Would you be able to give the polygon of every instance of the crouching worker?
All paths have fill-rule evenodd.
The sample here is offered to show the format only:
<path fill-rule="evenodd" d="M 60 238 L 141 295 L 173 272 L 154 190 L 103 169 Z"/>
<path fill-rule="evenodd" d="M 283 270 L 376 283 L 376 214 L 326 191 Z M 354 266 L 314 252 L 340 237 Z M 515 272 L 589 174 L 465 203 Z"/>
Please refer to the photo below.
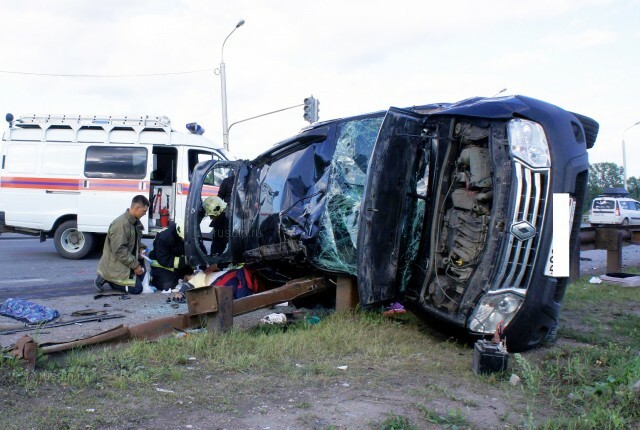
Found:
<path fill-rule="evenodd" d="M 184 224 L 182 222 L 172 224 L 158 233 L 155 238 L 153 244 L 153 249 L 149 256 L 153 260 L 151 264 L 151 275 L 153 285 L 160 290 L 168 291 L 176 287 L 180 279 L 193 272 L 190 268 L 186 266 L 185 261 L 184 236 Z"/>
<path fill-rule="evenodd" d="M 99 291 L 103 291 L 103 286 L 106 281 L 113 289 L 139 295 L 143 289 L 142 283 L 145 272 L 141 253 L 146 247 L 141 243 L 143 226 L 139 220 L 147 213 L 149 206 L 149 200 L 144 195 L 137 195 L 133 199 L 129 208 L 111 223 L 105 241 L 102 256 L 98 264 L 95 286 Z"/>

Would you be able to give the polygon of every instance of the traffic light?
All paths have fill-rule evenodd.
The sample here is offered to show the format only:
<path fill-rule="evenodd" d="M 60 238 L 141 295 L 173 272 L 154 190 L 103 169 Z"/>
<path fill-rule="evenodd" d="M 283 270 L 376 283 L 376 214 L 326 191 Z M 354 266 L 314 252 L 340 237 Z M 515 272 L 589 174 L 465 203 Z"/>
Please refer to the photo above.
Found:
<path fill-rule="evenodd" d="M 304 113 L 303 118 L 307 121 L 311 123 L 317 122 L 319 117 L 318 112 L 319 114 L 319 101 L 312 96 L 311 96 L 304 99 Z"/>

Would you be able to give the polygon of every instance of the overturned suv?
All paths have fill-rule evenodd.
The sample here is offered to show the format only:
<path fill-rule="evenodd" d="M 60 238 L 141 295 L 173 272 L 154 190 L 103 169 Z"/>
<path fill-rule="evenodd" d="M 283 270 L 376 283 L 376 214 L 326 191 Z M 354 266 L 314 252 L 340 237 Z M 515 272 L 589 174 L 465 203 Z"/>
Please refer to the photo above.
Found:
<path fill-rule="evenodd" d="M 553 276 L 550 263 L 552 243 L 552 194 L 568 192 L 576 210 L 572 211 L 570 251 L 575 253 L 587 183 L 588 163 L 587 149 L 593 146 L 599 125 L 589 118 L 525 96 L 474 98 L 451 104 L 438 104 L 386 111 L 314 124 L 251 161 L 201 163 L 195 169 L 188 200 L 185 239 L 188 258 L 193 266 L 206 266 L 215 262 L 252 262 L 276 281 L 316 272 L 331 277 L 356 276 L 361 306 L 368 307 L 399 301 L 431 320 L 466 329 L 471 335 L 489 335 L 502 328 L 510 351 L 521 351 L 537 346 L 556 326 L 568 279 Z M 203 185 L 215 185 L 232 170 L 236 177 L 228 210 L 228 245 L 223 255 L 211 256 L 205 251 L 200 226 Z"/>

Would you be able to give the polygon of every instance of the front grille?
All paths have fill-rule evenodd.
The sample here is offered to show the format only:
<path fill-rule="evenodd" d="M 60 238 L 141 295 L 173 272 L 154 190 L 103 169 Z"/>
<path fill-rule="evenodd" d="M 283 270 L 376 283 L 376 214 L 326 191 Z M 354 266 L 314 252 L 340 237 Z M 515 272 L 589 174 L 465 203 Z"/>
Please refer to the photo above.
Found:
<path fill-rule="evenodd" d="M 511 225 L 525 221 L 535 228 L 536 233 L 533 237 L 523 240 L 519 240 L 510 232 L 508 242 L 501 269 L 496 279 L 495 285 L 496 289 L 511 288 L 522 288 L 526 287 L 532 274 L 544 225 L 544 214 L 548 198 L 549 184 L 549 169 L 532 170 L 516 160 L 514 170 L 515 205 Z"/>

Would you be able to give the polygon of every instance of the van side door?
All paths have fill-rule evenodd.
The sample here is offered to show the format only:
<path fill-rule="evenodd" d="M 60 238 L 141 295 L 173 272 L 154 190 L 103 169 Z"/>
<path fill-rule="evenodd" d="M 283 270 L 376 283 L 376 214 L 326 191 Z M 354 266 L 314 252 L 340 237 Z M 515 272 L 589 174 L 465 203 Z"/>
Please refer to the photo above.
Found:
<path fill-rule="evenodd" d="M 106 233 L 111 222 L 129 208 L 133 197 L 139 194 L 148 196 L 148 165 L 150 165 L 151 151 L 147 145 L 112 145 L 96 144 L 87 146 L 84 159 L 83 176 L 80 186 L 80 194 L 77 220 L 78 230 L 89 232 Z M 148 231 L 148 221 L 146 216 L 140 219 L 146 231 Z"/>

